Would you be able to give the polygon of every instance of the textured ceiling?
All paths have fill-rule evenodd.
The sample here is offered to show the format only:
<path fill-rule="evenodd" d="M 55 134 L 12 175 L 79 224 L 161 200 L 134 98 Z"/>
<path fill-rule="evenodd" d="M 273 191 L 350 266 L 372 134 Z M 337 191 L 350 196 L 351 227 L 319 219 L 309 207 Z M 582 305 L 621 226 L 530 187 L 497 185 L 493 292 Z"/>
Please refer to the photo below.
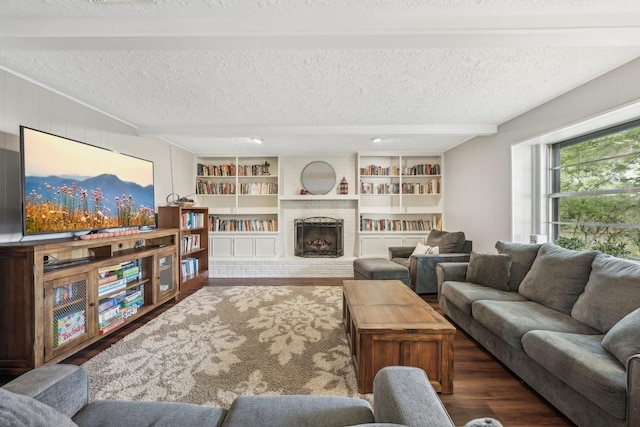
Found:
<path fill-rule="evenodd" d="M 458 0 L 454 1 L 370 0 L 348 1 L 318 0 L 155 0 L 107 3 L 103 0 L 5 0 L 0 3 L 0 67 L 40 83 L 135 126 L 141 135 L 157 136 L 197 153 L 236 152 L 294 153 L 412 150 L 443 151 L 475 136 L 494 133 L 498 125 L 635 58 L 640 57 L 640 1 L 552 0 Z M 263 145 L 248 142 L 251 137 L 263 138 Z"/>

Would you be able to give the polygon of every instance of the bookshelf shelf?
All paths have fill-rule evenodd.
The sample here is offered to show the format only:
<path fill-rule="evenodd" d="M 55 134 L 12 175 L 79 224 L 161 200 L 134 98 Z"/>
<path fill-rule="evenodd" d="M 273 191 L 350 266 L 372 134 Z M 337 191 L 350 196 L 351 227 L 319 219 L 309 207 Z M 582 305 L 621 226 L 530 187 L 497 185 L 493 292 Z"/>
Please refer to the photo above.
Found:
<path fill-rule="evenodd" d="M 177 296 L 178 287 L 177 268 L 177 243 L 178 230 L 174 228 L 121 236 L 115 236 L 92 240 L 55 239 L 49 240 L 0 244 L 0 275 L 7 285 L 0 287 L 0 299 L 5 302 L 5 309 L 0 314 L 0 322 L 6 326 L 0 329 L 0 341 L 13 343 L 0 349 L 0 374 L 16 375 L 45 364 L 57 363 L 100 339 L 104 336 Z M 53 269 L 44 268 L 50 258 L 62 264 Z M 161 278 L 160 269 L 164 265 L 168 270 Z"/>

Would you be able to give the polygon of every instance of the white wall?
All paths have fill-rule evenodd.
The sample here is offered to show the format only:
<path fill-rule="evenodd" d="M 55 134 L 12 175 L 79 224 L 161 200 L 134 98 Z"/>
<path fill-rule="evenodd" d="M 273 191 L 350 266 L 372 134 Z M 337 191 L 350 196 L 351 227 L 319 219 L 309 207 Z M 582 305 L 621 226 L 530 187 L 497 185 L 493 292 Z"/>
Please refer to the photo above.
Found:
<path fill-rule="evenodd" d="M 635 60 L 575 89 L 501 125 L 495 135 L 475 138 L 445 153 L 445 161 L 447 165 L 445 191 L 447 195 L 444 208 L 448 230 L 463 230 L 474 243 L 474 250 L 482 252 L 495 252 L 494 245 L 497 240 L 517 241 L 526 242 L 534 229 L 527 231 L 522 225 L 531 219 L 531 201 L 526 195 L 531 194 L 529 181 L 520 177 L 512 177 L 512 169 L 514 174 L 530 174 L 531 167 L 523 153 L 530 149 L 517 149 L 516 163 L 512 164 L 512 146 L 541 135 L 578 123 L 640 100 L 640 85 L 637 80 L 640 75 L 640 60 Z M 512 200 L 512 183 L 521 187 L 515 189 L 516 199 Z M 616 123 L 609 123 L 606 128 Z"/>
<path fill-rule="evenodd" d="M 195 165 L 192 154 L 175 146 L 170 149 L 170 144 L 162 140 L 137 137 L 134 128 L 72 100 L 0 69 L 0 242 L 18 241 L 22 238 L 20 180 L 19 126 L 22 125 L 143 158 L 154 162 L 155 178 L 155 196 L 156 206 L 164 204 L 167 194 L 173 191 L 185 195 L 193 192 L 193 177 L 195 173 Z M 173 160 L 173 172 L 174 180 L 172 184 L 170 156 Z"/>

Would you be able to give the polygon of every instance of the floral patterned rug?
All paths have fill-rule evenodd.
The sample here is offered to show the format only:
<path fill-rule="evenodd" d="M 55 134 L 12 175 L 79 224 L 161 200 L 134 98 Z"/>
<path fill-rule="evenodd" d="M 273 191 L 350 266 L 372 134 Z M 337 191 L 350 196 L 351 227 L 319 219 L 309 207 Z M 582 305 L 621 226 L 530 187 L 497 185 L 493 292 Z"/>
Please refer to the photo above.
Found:
<path fill-rule="evenodd" d="M 204 287 L 84 364 L 90 379 L 91 400 L 108 399 L 180 401 L 228 408 L 237 395 L 290 394 L 313 394 L 367 397 L 358 394 L 356 380 L 342 323 L 342 288 L 338 286 L 315 287 L 307 286 L 242 286 L 238 287 Z"/>

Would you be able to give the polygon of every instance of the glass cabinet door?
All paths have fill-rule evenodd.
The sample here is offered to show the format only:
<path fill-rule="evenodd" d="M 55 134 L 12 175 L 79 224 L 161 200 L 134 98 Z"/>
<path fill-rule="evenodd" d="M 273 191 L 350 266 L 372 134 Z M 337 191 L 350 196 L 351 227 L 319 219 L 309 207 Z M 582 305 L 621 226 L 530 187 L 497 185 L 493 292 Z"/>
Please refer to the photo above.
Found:
<path fill-rule="evenodd" d="M 167 298 L 174 297 L 177 291 L 176 271 L 175 268 L 176 257 L 173 251 L 159 254 L 157 258 L 158 262 L 157 267 L 157 286 L 156 299 L 158 302 Z"/>
<path fill-rule="evenodd" d="M 84 273 L 45 282 L 45 361 L 50 360 L 68 348 L 86 340 L 91 336 L 89 321 L 88 274 Z"/>

